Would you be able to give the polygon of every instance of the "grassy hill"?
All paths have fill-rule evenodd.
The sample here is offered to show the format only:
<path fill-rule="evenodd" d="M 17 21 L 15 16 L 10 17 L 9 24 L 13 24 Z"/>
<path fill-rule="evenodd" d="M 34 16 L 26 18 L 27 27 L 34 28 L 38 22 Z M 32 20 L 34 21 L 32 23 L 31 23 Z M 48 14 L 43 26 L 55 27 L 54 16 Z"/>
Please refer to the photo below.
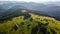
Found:
<path fill-rule="evenodd" d="M 44 16 L 41 16 L 34 14 L 29 13 L 31 14 L 31 17 L 27 19 L 24 19 L 24 16 L 21 16 L 15 17 L 10 20 L 5 21 L 2 23 L 0 23 L 0 34 L 60 34 L 60 21 L 58 21 L 53 18 L 48 17 Z M 16 23 L 18 27 L 15 28 L 15 27 Z M 47 24 L 47 22 L 48 22 L 48 23 Z"/>

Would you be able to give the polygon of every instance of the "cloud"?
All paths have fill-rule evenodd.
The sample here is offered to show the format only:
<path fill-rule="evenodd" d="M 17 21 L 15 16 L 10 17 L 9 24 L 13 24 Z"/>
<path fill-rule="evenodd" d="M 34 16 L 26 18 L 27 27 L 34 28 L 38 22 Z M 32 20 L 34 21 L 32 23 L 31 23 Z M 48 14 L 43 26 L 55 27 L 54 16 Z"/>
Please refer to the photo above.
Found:
<path fill-rule="evenodd" d="M 1 1 L 20 1 L 31 2 L 55 2 L 60 1 L 60 0 L 0 0 Z"/>

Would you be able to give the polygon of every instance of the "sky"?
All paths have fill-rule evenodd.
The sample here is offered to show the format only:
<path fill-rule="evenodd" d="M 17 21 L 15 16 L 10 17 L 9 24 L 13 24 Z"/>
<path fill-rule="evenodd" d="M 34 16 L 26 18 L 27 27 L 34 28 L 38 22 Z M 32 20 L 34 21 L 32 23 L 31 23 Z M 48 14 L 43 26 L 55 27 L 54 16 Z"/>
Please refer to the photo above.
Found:
<path fill-rule="evenodd" d="M 60 3 L 60 0 L 0 0 L 1 1 L 19 1 L 30 2 L 58 2 L 59 1 Z"/>

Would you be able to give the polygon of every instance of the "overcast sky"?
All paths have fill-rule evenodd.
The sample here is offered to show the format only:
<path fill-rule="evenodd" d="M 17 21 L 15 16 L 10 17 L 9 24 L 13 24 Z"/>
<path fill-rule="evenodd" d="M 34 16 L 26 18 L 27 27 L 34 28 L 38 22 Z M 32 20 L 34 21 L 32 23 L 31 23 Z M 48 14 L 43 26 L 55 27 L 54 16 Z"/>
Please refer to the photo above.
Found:
<path fill-rule="evenodd" d="M 59 1 L 60 3 L 60 0 L 0 0 L 1 1 L 20 1 L 31 2 L 49 2 L 47 1 L 52 2 L 58 2 Z"/>

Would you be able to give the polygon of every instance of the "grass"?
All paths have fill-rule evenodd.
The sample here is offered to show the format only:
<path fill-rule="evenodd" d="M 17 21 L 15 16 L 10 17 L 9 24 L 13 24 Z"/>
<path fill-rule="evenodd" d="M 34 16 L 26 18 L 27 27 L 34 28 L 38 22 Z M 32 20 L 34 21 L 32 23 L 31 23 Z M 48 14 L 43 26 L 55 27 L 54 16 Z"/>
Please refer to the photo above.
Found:
<path fill-rule="evenodd" d="M 44 31 L 45 31 L 45 34 L 60 34 L 60 21 L 55 20 L 54 18 L 46 17 L 46 16 L 39 16 L 34 14 L 31 14 L 31 17 L 27 19 L 24 20 L 24 16 L 19 16 L 19 17 L 12 18 L 11 20 L 4 21 L 4 23 L 0 23 L 0 34 L 36 34 L 37 31 L 37 34 L 44 34 Z M 15 29 L 14 26 L 15 24 L 18 24 L 18 29 L 16 30 Z M 45 25 L 47 21 L 49 24 L 48 25 Z M 24 24 L 21 24 L 22 22 L 24 22 Z M 40 27 L 37 25 L 40 24 Z M 32 18 L 32 21 L 30 20 Z M 30 24 L 30 26 L 27 25 Z M 41 30 L 43 29 L 44 31 Z M 41 27 L 43 28 L 41 29 Z M 34 29 L 36 29 L 34 30 Z M 37 29 L 38 29 L 38 30 Z M 45 30 L 46 29 L 46 30 Z"/>

